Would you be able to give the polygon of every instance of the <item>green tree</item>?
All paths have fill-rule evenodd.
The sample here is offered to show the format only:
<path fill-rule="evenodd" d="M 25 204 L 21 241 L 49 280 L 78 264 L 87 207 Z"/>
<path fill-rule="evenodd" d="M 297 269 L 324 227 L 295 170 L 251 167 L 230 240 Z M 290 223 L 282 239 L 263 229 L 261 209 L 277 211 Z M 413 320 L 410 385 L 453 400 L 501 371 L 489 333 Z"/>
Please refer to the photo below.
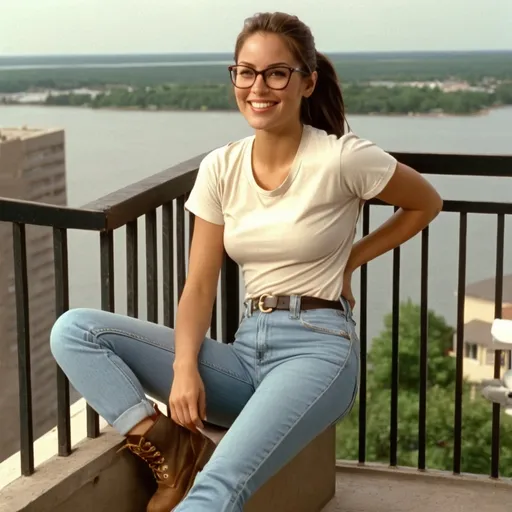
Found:
<path fill-rule="evenodd" d="M 429 332 L 428 339 L 429 347 L 427 393 L 426 450 L 426 464 L 428 468 L 451 471 L 453 467 L 455 398 L 455 359 L 448 354 L 454 330 L 447 325 L 443 318 L 429 311 Z M 400 306 L 399 339 L 398 444 L 398 465 L 417 467 L 419 449 L 419 393 L 420 307 L 408 301 Z M 389 314 L 385 319 L 385 329 L 373 342 L 369 355 L 371 367 L 368 376 L 366 449 L 367 461 L 389 463 L 390 410 L 391 396 L 390 376 L 391 372 L 391 332 L 392 318 Z M 465 383 L 462 398 L 462 472 L 489 474 L 492 431 L 492 406 L 478 395 L 474 396 L 470 391 L 470 386 Z M 359 406 L 357 402 L 354 409 L 337 427 L 337 457 L 343 459 L 358 460 L 358 426 Z M 512 418 L 503 413 L 501 420 L 501 446 L 500 471 L 503 476 L 512 476 Z"/>
<path fill-rule="evenodd" d="M 512 81 L 505 83 L 501 84 L 497 87 L 496 92 L 497 101 L 502 104 L 507 105 L 512 105 Z"/>
<path fill-rule="evenodd" d="M 402 303 L 399 312 L 399 381 L 400 389 L 419 390 L 421 336 L 420 307 L 409 300 Z M 437 384 L 447 388 L 454 383 L 455 368 L 456 364 L 455 359 L 448 355 L 452 347 L 454 331 L 443 318 L 429 310 L 428 315 L 428 335 L 427 339 L 428 347 L 428 365 L 427 378 L 429 386 Z M 381 334 L 372 340 L 371 350 L 369 354 L 369 363 L 372 367 L 371 384 L 376 389 L 391 389 L 392 348 L 392 332 L 393 326 L 392 315 L 387 315 L 384 320 L 385 327 Z"/>

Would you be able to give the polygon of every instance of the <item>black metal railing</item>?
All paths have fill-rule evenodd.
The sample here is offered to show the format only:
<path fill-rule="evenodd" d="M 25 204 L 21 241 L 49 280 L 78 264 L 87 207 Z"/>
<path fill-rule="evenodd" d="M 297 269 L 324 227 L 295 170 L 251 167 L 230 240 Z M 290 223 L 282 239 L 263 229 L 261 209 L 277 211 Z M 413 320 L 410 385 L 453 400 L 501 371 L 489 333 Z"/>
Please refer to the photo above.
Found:
<path fill-rule="evenodd" d="M 126 231 L 126 266 L 127 314 L 137 318 L 139 301 L 138 218 L 145 217 L 146 290 L 147 320 L 173 327 L 176 303 L 182 292 L 186 277 L 186 250 L 191 241 L 193 218 L 184 208 L 185 200 L 193 185 L 202 155 L 78 208 L 69 208 L 0 198 L 0 221 L 12 223 L 14 239 L 16 304 L 17 308 L 21 458 L 22 475 L 31 475 L 34 470 L 33 430 L 31 388 L 28 282 L 25 225 L 53 226 L 56 305 L 56 317 L 69 309 L 68 230 L 98 231 L 100 239 L 101 307 L 108 311 L 115 311 L 114 274 L 114 231 L 124 227 Z M 457 328 L 457 367 L 454 427 L 454 473 L 461 473 L 462 408 L 464 309 L 466 270 L 467 215 L 475 213 L 497 216 L 496 294 L 495 317 L 501 317 L 505 216 L 512 214 L 512 204 L 474 201 L 456 201 L 446 200 L 443 211 L 459 213 L 459 242 Z M 426 174 L 463 176 L 512 177 L 512 157 L 394 153 L 398 159 Z M 429 228 L 421 233 L 421 327 L 418 454 L 418 469 L 423 470 L 426 465 L 427 373 Z M 216 301 L 210 329 L 211 338 L 218 339 L 221 327 L 223 342 L 232 342 L 240 319 L 239 272 L 237 265 L 226 256 L 221 274 L 219 294 Z M 392 327 L 392 377 L 390 413 L 390 466 L 397 466 L 398 436 L 398 404 L 400 266 L 401 248 L 393 250 Z M 361 285 L 359 301 L 359 332 L 361 344 L 361 380 L 359 404 L 359 463 L 366 463 L 368 316 L 368 264 L 361 268 Z M 57 383 L 58 454 L 67 457 L 71 452 L 69 382 L 59 369 Z M 500 408 L 493 406 L 492 477 L 498 477 L 500 438 Z M 92 438 L 99 436 L 99 420 L 96 412 L 87 408 L 87 435 Z M 370 230 L 370 212 L 383 203 L 372 201 L 363 208 L 363 236 Z M 163 260 L 158 260 L 158 242 L 157 213 L 161 209 L 162 226 L 160 236 Z M 163 318 L 159 318 L 158 288 L 160 282 L 163 290 Z M 495 375 L 499 376 L 501 355 L 497 352 L 495 362 Z M 190 229 L 186 232 L 186 218 Z"/>
<path fill-rule="evenodd" d="M 126 231 L 126 308 L 129 315 L 137 318 L 139 301 L 138 218 L 145 217 L 146 293 L 146 319 L 152 322 L 160 322 L 172 328 L 174 324 L 176 303 L 182 292 L 186 276 L 186 251 L 190 246 L 194 217 L 184 209 L 185 200 L 193 185 L 202 155 L 163 172 L 108 195 L 79 209 L 8 199 L 0 199 L 0 221 L 12 223 L 13 233 L 14 267 L 17 317 L 21 471 L 26 477 L 34 472 L 34 445 L 30 345 L 30 309 L 29 304 L 26 225 L 53 226 L 56 317 L 69 310 L 68 230 L 98 231 L 100 240 L 101 308 L 108 311 L 115 311 L 114 274 L 114 231 L 124 227 Z M 239 269 L 227 256 L 222 267 L 220 293 L 216 301 L 209 335 L 216 340 L 219 333 L 217 310 L 219 306 L 224 342 L 232 341 L 239 322 Z M 61 370 L 57 368 L 57 405 L 58 455 L 65 456 L 71 455 L 70 393 L 68 380 Z M 87 436 L 95 439 L 100 433 L 98 413 L 87 406 Z M 162 261 L 158 262 L 157 210 L 161 210 L 162 225 L 161 234 Z M 163 291 L 163 318 L 159 319 L 159 281 Z M 190 228 L 186 234 L 186 218 Z"/>
<path fill-rule="evenodd" d="M 512 215 L 512 203 L 444 200 L 443 212 L 459 213 L 459 230 L 456 345 L 456 382 L 454 400 L 455 404 L 453 448 L 453 473 L 461 474 L 462 448 L 462 415 L 464 336 L 464 320 L 466 285 L 468 214 L 483 214 L 497 216 L 496 239 L 495 306 L 494 318 L 501 318 L 503 298 L 505 216 Z M 397 159 L 424 174 L 450 176 L 470 176 L 512 178 L 512 156 L 482 156 L 393 153 Z M 420 360 L 419 391 L 418 470 L 426 470 L 427 422 L 428 319 L 429 227 L 421 233 L 420 292 Z M 389 465 L 395 468 L 398 464 L 398 457 L 399 333 L 400 269 L 401 247 L 393 250 L 392 281 L 392 350 L 389 454 Z M 361 270 L 360 325 L 361 355 L 361 384 L 359 398 L 359 463 L 366 463 L 367 387 L 367 354 L 368 350 L 367 323 L 367 313 L 368 265 L 364 265 Z M 492 432 L 491 477 L 499 478 L 500 436 L 500 405 L 492 404 Z M 370 206 L 383 205 L 380 201 L 374 200 L 366 204 L 363 210 L 363 236 L 368 234 L 370 225 Z M 501 362 L 501 350 L 496 350 L 494 364 L 494 378 L 500 378 Z"/>

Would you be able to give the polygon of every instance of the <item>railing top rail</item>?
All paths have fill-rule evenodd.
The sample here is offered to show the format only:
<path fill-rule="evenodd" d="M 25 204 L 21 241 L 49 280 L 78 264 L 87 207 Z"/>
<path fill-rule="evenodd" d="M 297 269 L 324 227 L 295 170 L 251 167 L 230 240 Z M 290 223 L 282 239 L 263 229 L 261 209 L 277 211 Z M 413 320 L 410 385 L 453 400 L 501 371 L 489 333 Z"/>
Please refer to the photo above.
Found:
<path fill-rule="evenodd" d="M 423 174 L 433 175 L 462 176 L 503 177 L 512 177 L 512 155 L 495 155 L 432 153 L 422 153 L 392 152 L 391 154 L 401 162 L 414 168 L 419 172 Z"/>
<path fill-rule="evenodd" d="M 206 154 L 202 154 L 140 181 L 113 192 L 79 208 L 53 205 L 45 203 L 0 197 L 0 221 L 46 226 L 61 228 L 99 231 L 115 229 L 122 226 L 148 212 L 190 191 L 195 179 L 199 165 Z"/>
<path fill-rule="evenodd" d="M 447 212 L 463 213 L 482 214 L 497 214 L 512 215 L 512 202 L 498 202 L 476 201 L 450 200 L 443 200 L 443 207 L 442 211 Z M 386 203 L 377 199 L 369 200 L 370 205 L 390 206 Z"/>
<path fill-rule="evenodd" d="M 85 205 L 84 209 L 103 212 L 106 216 L 106 230 L 115 229 L 168 202 L 189 192 L 193 186 L 200 163 L 206 154 L 204 153 L 135 183 L 123 188 Z"/>
<path fill-rule="evenodd" d="M 99 231 L 105 229 L 106 223 L 106 217 L 104 212 L 91 210 L 86 208 L 73 208 L 43 203 L 0 197 L 0 221 L 6 222 L 45 226 L 67 229 L 75 229 Z"/>
<path fill-rule="evenodd" d="M 154 175 L 134 183 L 78 208 L 73 208 L 28 201 L 0 198 L 0 221 L 15 222 L 61 228 L 99 231 L 115 229 L 128 223 L 168 202 L 189 192 L 193 185 L 201 161 L 207 153 L 203 153 Z M 433 175 L 503 177 L 512 177 L 512 155 L 466 155 L 392 152 L 397 159 L 424 174 Z M 505 203 L 462 201 L 445 201 L 444 211 L 461 211 L 469 213 L 512 213 L 512 205 Z M 377 200 L 371 204 L 380 204 Z"/>

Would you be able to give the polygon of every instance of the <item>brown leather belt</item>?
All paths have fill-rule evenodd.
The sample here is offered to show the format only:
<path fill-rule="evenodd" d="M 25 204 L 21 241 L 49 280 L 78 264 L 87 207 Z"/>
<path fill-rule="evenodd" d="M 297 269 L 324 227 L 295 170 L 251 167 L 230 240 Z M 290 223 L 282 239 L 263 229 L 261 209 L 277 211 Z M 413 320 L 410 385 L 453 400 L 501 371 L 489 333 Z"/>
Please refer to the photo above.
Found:
<path fill-rule="evenodd" d="M 250 299 L 251 308 L 252 312 L 258 309 L 262 312 L 269 313 L 275 310 L 290 310 L 290 296 L 274 296 L 265 294 L 257 298 Z M 301 310 L 306 310 L 326 308 L 340 310 L 344 310 L 342 303 L 339 301 L 334 301 L 313 297 L 301 296 L 300 305 L 301 303 Z"/>

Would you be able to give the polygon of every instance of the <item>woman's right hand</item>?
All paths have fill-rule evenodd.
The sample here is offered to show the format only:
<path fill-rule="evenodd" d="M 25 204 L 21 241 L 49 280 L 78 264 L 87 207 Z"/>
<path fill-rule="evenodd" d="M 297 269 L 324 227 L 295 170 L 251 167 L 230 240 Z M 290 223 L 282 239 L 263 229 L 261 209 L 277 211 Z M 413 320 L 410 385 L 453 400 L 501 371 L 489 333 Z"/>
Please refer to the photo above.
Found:
<path fill-rule="evenodd" d="M 203 422 L 206 418 L 206 400 L 204 384 L 200 376 L 197 363 L 181 366 L 175 365 L 174 370 L 174 377 L 169 398 L 169 404 L 171 412 L 171 417 L 173 421 L 194 432 L 197 432 L 197 428 L 204 428 Z"/>

